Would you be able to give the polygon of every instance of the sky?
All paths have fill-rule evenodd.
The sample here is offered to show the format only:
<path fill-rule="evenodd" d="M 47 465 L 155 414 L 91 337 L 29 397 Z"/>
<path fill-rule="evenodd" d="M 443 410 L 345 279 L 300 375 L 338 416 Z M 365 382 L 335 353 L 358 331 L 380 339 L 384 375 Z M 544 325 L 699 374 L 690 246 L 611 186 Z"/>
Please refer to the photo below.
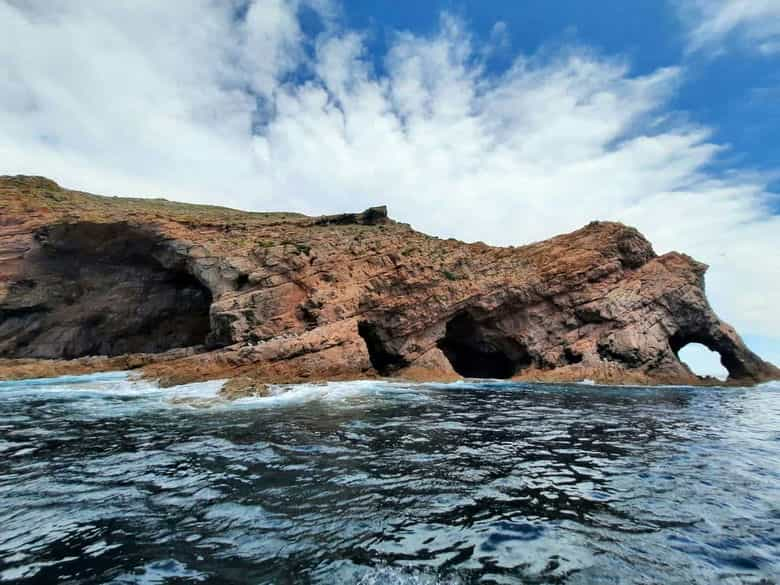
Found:
<path fill-rule="evenodd" d="M 762 356 L 780 364 L 780 194 L 780 0 L 599 0 L 364 1 L 360 0 L 218 0 L 109 2 L 74 0 L 0 0 L 0 174 L 42 174 L 68 187 L 104 194 L 159 197 L 255 210 L 287 210 L 315 214 L 360 210 L 371 205 L 388 204 L 392 217 L 433 235 L 500 245 L 520 245 L 576 229 L 592 220 L 616 220 L 638 227 L 660 253 L 680 250 L 708 264 L 707 293 L 714 308 Z M 690 359 L 706 368 L 706 351 Z"/>

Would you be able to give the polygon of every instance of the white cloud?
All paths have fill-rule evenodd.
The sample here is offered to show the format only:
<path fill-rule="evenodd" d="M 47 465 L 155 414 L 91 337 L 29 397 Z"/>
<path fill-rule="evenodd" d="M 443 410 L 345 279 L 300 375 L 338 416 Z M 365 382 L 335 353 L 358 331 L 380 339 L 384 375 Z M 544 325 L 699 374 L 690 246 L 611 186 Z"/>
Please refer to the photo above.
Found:
<path fill-rule="evenodd" d="M 689 28 L 690 49 L 695 50 L 706 49 L 720 51 L 724 42 L 734 39 L 748 48 L 768 55 L 780 52 L 780 0 L 683 0 L 674 2 Z"/>
<path fill-rule="evenodd" d="M 176 4 L 140 1 L 128 4 L 80 2 L 0 4 L 0 172 L 46 174 L 66 186 L 110 194 L 155 195 L 255 209 L 284 209 L 327 214 L 387 202 L 393 216 L 429 233 L 500 244 L 522 244 L 576 228 L 593 219 L 614 219 L 635 225 L 651 239 L 659 252 L 680 249 L 711 265 L 707 286 L 716 309 L 743 332 L 778 338 L 780 314 L 773 296 L 780 286 L 777 240 L 780 218 L 769 213 L 765 179 L 739 168 L 720 176 L 710 170 L 723 147 L 711 141 L 709 129 L 686 123 L 665 107 L 684 74 L 678 69 L 662 69 L 645 76 L 632 76 L 627 65 L 572 46 L 547 57 L 518 55 L 509 71 L 497 76 L 484 68 L 485 47 L 476 46 L 461 21 L 444 16 L 439 34 L 427 38 L 400 31 L 390 41 L 381 72 L 375 70 L 362 32 L 340 29 L 329 4 L 307 3 L 330 19 L 325 34 L 307 40 L 296 16 L 299 3 L 258 0 L 242 11 L 240 4 L 204 1 Z"/>
<path fill-rule="evenodd" d="M 252 89 L 260 95 L 270 96 L 279 84 L 281 77 L 295 70 L 304 57 L 302 46 L 303 38 L 293 6 L 284 0 L 267 0 L 260 2 L 255 2 L 249 6 L 244 21 L 237 27 L 243 35 L 243 45 L 238 56 L 244 58 L 241 65 L 248 75 Z"/>

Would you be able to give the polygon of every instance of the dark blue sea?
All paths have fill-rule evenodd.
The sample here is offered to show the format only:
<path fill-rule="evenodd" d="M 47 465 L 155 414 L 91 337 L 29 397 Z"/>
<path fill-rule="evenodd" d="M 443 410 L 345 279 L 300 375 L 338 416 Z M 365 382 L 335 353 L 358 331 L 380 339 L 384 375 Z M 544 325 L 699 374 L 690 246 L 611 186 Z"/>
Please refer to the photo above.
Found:
<path fill-rule="evenodd" d="M 442 385 L 364 382 L 278 387 L 276 396 L 225 403 L 210 402 L 221 384 L 213 382 L 162 390 L 122 374 L 0 383 L 0 582 L 26 584 L 259 584 L 263 583 L 394 584 L 546 583 L 587 584 L 780 584 L 780 385 L 769 384 L 749 389 L 666 387 L 653 388 L 539 385 L 491 382 Z"/>

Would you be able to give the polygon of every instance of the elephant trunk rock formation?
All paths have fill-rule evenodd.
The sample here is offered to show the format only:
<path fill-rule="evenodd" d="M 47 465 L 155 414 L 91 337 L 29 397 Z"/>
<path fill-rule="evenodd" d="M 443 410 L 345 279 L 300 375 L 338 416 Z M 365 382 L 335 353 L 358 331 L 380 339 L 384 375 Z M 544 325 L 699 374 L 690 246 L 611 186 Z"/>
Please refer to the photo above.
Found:
<path fill-rule="evenodd" d="M 681 253 L 657 254 L 637 230 L 617 223 L 594 222 L 572 233 L 522 247 L 501 248 L 434 238 L 388 218 L 386 207 L 371 208 L 363 213 L 316 217 L 287 213 L 252 213 L 152 199 L 109 198 L 66 190 L 46 178 L 17 176 L 0 178 L 0 378 L 120 368 L 143 368 L 144 374 L 170 383 L 228 377 L 254 384 L 271 381 L 396 376 L 420 380 L 452 380 L 462 376 L 549 381 L 591 380 L 616 383 L 709 383 L 693 374 L 677 356 L 681 348 L 696 341 L 719 353 L 733 384 L 747 384 L 780 378 L 780 370 L 751 353 L 733 329 L 715 316 L 704 295 L 704 265 Z"/>

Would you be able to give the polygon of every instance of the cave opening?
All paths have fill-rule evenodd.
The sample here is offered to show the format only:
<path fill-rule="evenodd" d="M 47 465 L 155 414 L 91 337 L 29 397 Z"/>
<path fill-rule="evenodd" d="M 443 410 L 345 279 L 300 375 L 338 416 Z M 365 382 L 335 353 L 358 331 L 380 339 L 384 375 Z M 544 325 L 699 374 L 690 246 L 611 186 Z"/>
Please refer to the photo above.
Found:
<path fill-rule="evenodd" d="M 484 378 L 507 379 L 515 375 L 518 371 L 532 364 L 531 357 L 523 345 L 501 333 L 499 329 L 490 321 L 478 321 L 468 311 L 457 315 L 447 323 L 444 337 L 438 341 L 438 345 L 458 374 L 468 378 Z"/>
<path fill-rule="evenodd" d="M 407 360 L 390 349 L 381 331 L 375 324 L 365 321 L 358 322 L 358 332 L 366 344 L 370 360 L 372 366 L 379 374 L 384 376 L 389 375 L 398 370 L 409 365 Z"/>
<path fill-rule="evenodd" d="M 113 356 L 132 353 L 160 353 L 171 349 L 205 344 L 211 329 L 209 313 L 212 297 L 210 290 L 189 272 L 185 262 L 165 252 L 165 242 L 155 234 L 126 223 L 103 223 L 79 222 L 49 226 L 35 234 L 40 246 L 25 259 L 25 279 L 36 284 L 29 293 L 20 292 L 19 303 L 31 305 L 35 309 L 14 319 L 4 319 L 0 325 L 0 356 L 71 359 L 96 355 Z"/>
<path fill-rule="evenodd" d="M 703 345 L 698 343 L 690 343 L 682 348 L 678 353 L 678 359 L 683 363 L 696 375 L 700 377 L 713 377 L 720 380 L 726 380 L 728 377 L 728 372 L 721 362 L 719 354 L 710 350 Z"/>
<path fill-rule="evenodd" d="M 695 375 L 701 377 L 711 377 L 722 381 L 732 377 L 739 376 L 741 369 L 739 362 L 727 353 L 720 351 L 716 344 L 703 336 L 678 334 L 669 339 L 670 347 L 677 358 L 684 365 Z"/>

